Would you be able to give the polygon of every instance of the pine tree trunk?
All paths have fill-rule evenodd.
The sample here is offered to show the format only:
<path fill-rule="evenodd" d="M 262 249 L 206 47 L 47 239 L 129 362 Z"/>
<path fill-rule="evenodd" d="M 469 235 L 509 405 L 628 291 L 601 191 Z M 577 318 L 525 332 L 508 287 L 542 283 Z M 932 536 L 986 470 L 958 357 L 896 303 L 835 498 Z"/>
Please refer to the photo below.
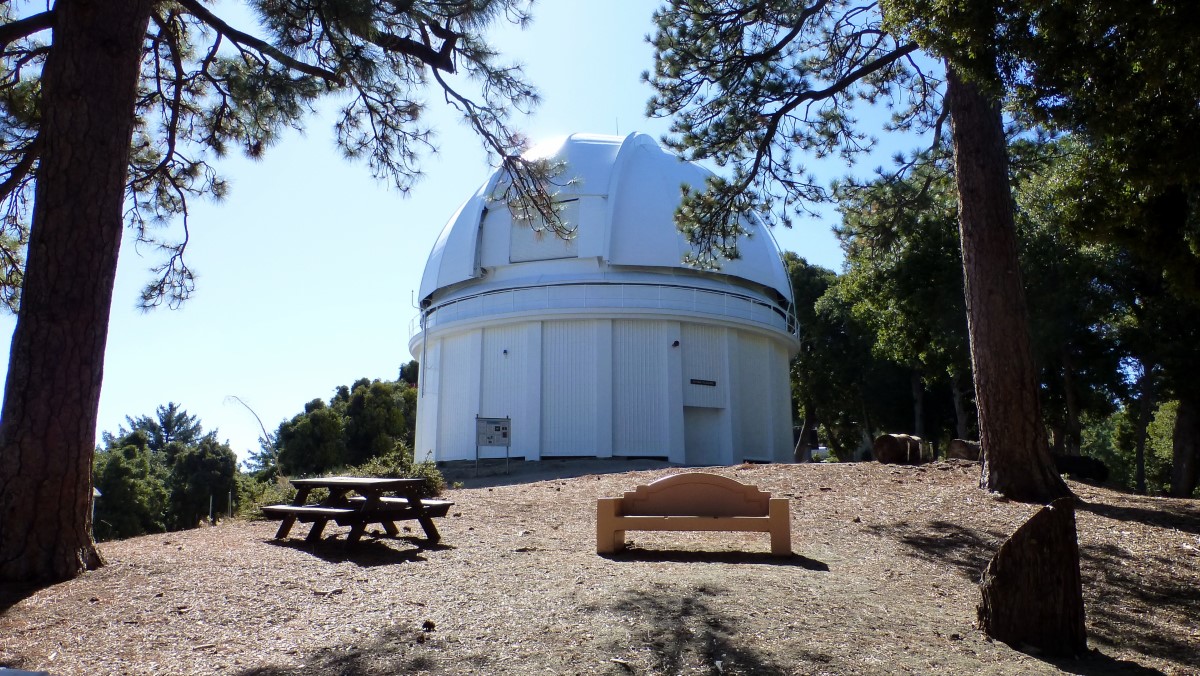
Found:
<path fill-rule="evenodd" d="M 969 427 L 968 414 L 962 385 L 963 375 L 956 374 L 951 377 L 951 388 L 956 424 L 956 433 L 955 438 L 960 439 L 967 439 L 971 438 Z"/>
<path fill-rule="evenodd" d="M 1063 381 L 1066 416 L 1064 427 L 1064 448 L 1062 453 L 1073 456 L 1079 456 L 1082 436 L 1082 427 L 1080 416 L 1079 398 L 1076 389 L 1073 361 L 1070 356 L 1069 350 L 1064 349 L 1062 360 L 1064 371 Z"/>
<path fill-rule="evenodd" d="M 946 104 L 951 117 L 969 334 L 982 452 L 981 487 L 1019 501 L 1045 503 L 1071 493 L 1051 463 L 1041 412 L 1029 334 L 1025 298 L 1019 267 L 1012 201 L 1007 172 L 1007 152 L 998 105 L 974 83 L 960 79 L 952 64 L 947 64 Z"/>
<path fill-rule="evenodd" d="M 911 374 L 911 385 L 913 400 L 913 412 L 914 416 L 913 429 L 913 435 L 925 439 L 926 435 L 925 426 L 925 414 L 924 410 L 925 398 L 925 389 L 922 376 L 919 370 L 914 369 Z"/>
<path fill-rule="evenodd" d="M 1139 395 L 1137 425 L 1135 432 L 1135 488 L 1137 493 L 1141 495 L 1147 495 L 1145 448 L 1148 427 L 1153 409 L 1153 389 L 1152 370 L 1143 364 L 1143 371 L 1138 384 Z"/>
<path fill-rule="evenodd" d="M 1075 657 L 1087 651 L 1085 618 L 1079 562 L 1079 553 L 1073 503 L 1074 498 L 1060 498 L 1037 512 L 1003 544 L 986 569 L 981 582 L 982 601 L 978 609 L 979 626 L 989 636 L 1019 649 L 1029 646 L 1049 655 Z"/>
<path fill-rule="evenodd" d="M 1200 473 L 1198 465 L 1198 443 L 1200 443 L 1200 418 L 1197 414 L 1195 401 L 1187 395 L 1180 397 L 1173 434 L 1173 456 L 1170 491 L 1172 496 L 1185 498 L 1190 497 L 1196 489 Z"/>
<path fill-rule="evenodd" d="M 112 292 L 123 228 L 123 205 L 139 66 L 153 0 L 104 1 L 58 0 L 52 48 L 42 73 L 42 146 L 21 304 L 12 342 L 0 431 L 0 581 L 45 582 L 68 579 L 103 563 L 91 537 L 92 461 Z"/>

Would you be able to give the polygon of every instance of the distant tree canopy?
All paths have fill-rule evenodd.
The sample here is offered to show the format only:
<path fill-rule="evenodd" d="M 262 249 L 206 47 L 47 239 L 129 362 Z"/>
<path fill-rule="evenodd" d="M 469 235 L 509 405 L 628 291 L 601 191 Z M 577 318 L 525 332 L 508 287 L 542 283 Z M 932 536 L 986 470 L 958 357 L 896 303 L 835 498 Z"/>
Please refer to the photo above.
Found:
<path fill-rule="evenodd" d="M 178 404 L 171 402 L 157 408 L 154 416 L 127 417 L 130 429 L 122 428 L 116 433 L 105 432 L 102 436 L 104 446 L 96 450 L 93 467 L 95 486 L 102 494 L 96 502 L 95 532 L 98 539 L 124 538 L 146 533 L 193 528 L 210 514 L 210 504 L 215 518 L 227 512 L 239 499 L 237 488 L 237 457 L 227 443 L 219 442 L 215 431 L 206 433 L 197 417 L 190 415 Z"/>
<path fill-rule="evenodd" d="M 361 464 L 373 458 L 399 452 L 410 453 L 416 416 L 416 389 L 406 381 L 370 380 L 363 378 L 350 385 L 337 387 L 328 405 L 321 399 L 312 400 L 304 406 L 304 412 L 280 424 L 276 434 L 278 470 L 284 474 L 292 476 L 318 474 L 336 468 Z"/>

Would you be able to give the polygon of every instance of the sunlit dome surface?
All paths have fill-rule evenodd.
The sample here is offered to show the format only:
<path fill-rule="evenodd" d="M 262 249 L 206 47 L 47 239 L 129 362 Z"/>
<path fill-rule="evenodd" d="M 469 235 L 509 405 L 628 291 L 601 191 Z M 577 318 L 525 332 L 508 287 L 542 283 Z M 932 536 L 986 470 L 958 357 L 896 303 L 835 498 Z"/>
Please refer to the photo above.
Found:
<path fill-rule="evenodd" d="M 681 197 L 681 184 L 701 188 L 710 172 L 663 150 L 651 136 L 635 133 L 625 137 L 577 134 L 541 144 L 530 150 L 529 157 L 550 158 L 564 163 L 556 178 L 556 201 L 562 203 L 562 214 L 569 226 L 577 227 L 577 236 L 567 241 L 523 223 L 514 224 L 507 204 L 501 198 L 505 177 L 499 169 L 459 209 L 444 228 L 431 253 L 421 282 L 420 299 L 426 308 L 466 295 L 536 285 L 599 282 L 663 282 L 663 274 L 677 277 L 677 284 L 728 292 L 731 286 L 789 308 L 792 296 L 777 246 L 765 225 L 754 216 L 743 224 L 750 235 L 739 240 L 740 259 L 722 262 L 721 270 L 700 272 L 682 262 L 692 248 L 672 220 Z"/>

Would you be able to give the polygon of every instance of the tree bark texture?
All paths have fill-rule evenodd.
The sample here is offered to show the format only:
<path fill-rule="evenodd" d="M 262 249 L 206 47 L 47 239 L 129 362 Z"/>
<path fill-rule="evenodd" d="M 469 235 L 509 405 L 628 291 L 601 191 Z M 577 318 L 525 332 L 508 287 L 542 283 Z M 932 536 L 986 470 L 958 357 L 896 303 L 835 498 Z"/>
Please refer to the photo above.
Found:
<path fill-rule="evenodd" d="M 910 375 L 910 383 L 913 399 L 913 413 L 914 417 L 913 430 L 913 435 L 923 439 L 926 438 L 924 405 L 925 403 L 925 388 L 921 372 L 915 368 Z"/>
<path fill-rule="evenodd" d="M 985 570 L 981 583 L 982 600 L 978 610 L 979 627 L 989 636 L 1019 649 L 1029 646 L 1049 655 L 1075 657 L 1087 651 L 1085 618 L 1073 497 L 1057 499 L 1036 513 L 1004 542 Z"/>
<path fill-rule="evenodd" d="M 0 581 L 49 582 L 68 579 L 103 563 L 91 537 L 92 461 L 112 293 L 123 229 L 123 207 L 140 61 L 153 0 L 58 0 L 51 50 L 42 73 L 42 146 L 21 304 L 12 342 L 0 430 Z"/>
<path fill-rule="evenodd" d="M 1179 401 L 1173 435 L 1173 457 L 1170 492 L 1172 496 L 1187 498 L 1195 492 L 1200 474 L 1200 457 L 1200 418 L 1197 414 L 1196 402 L 1189 397 L 1183 396 Z"/>
<path fill-rule="evenodd" d="M 968 415 L 965 397 L 964 389 L 962 384 L 963 376 L 959 374 L 954 374 L 950 380 L 953 405 L 955 413 L 955 438 L 960 439 L 966 439 L 970 437 Z"/>
<path fill-rule="evenodd" d="M 1019 265 L 1011 192 L 1008 180 L 1007 151 L 998 104 L 972 82 L 963 79 L 948 63 L 946 103 L 951 118 L 968 325 L 982 455 L 981 487 L 1020 501 L 1045 503 L 1071 493 L 1051 462 L 1038 396 L 1036 373 L 1030 345 L 1027 309 Z"/>
<path fill-rule="evenodd" d="M 1073 360 L 1070 355 L 1069 349 L 1064 349 L 1062 360 L 1064 371 L 1063 383 L 1066 414 L 1064 426 L 1064 448 L 1061 452 L 1067 455 L 1079 456 L 1082 442 L 1082 424 L 1080 418 L 1079 396 L 1076 391 Z"/>
<path fill-rule="evenodd" d="M 1143 370 L 1138 382 L 1138 410 L 1135 447 L 1135 489 L 1138 494 L 1147 495 L 1145 448 L 1148 427 L 1154 408 L 1152 369 L 1147 367 L 1143 364 Z"/>

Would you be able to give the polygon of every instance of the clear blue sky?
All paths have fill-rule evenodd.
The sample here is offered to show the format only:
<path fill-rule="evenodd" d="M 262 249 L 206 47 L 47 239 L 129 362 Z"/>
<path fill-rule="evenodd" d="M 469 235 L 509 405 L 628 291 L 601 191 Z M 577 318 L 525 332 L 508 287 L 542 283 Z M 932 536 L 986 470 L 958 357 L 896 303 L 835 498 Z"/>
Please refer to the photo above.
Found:
<path fill-rule="evenodd" d="M 412 358 L 407 349 L 414 300 L 426 258 L 445 221 L 491 172 L 478 141 L 430 89 L 427 116 L 438 131 L 439 153 L 423 161 L 425 176 L 408 197 L 373 179 L 363 165 L 345 161 L 334 145 L 330 118 L 309 119 L 306 134 L 291 134 L 256 162 L 233 156 L 218 166 L 233 188 L 223 203 L 192 203 L 188 260 L 198 274 L 197 293 L 181 310 L 136 311 L 136 298 L 158 257 L 125 240 L 114 297 L 97 433 L 117 430 L 127 416 L 151 415 L 158 405 L 177 401 L 245 459 L 262 432 L 251 413 L 228 397 L 237 395 L 257 412 L 270 432 L 314 398 L 328 399 L 337 386 L 362 378 L 396 379 L 399 367 Z M 511 59 L 523 63 L 544 97 L 534 117 L 515 121 L 533 140 L 574 132 L 625 134 L 639 130 L 658 137 L 667 131 L 667 122 L 643 117 L 650 89 L 640 81 L 640 73 L 652 66 L 652 51 L 643 38 L 651 31 L 652 2 L 619 0 L 603 3 L 561 0 L 538 3 L 530 29 L 505 28 L 494 32 L 494 43 Z M 775 233 L 780 246 L 824 267 L 840 270 L 842 255 L 826 221 L 807 220 Z M 15 318 L 0 317 L 0 336 L 10 338 Z"/>

